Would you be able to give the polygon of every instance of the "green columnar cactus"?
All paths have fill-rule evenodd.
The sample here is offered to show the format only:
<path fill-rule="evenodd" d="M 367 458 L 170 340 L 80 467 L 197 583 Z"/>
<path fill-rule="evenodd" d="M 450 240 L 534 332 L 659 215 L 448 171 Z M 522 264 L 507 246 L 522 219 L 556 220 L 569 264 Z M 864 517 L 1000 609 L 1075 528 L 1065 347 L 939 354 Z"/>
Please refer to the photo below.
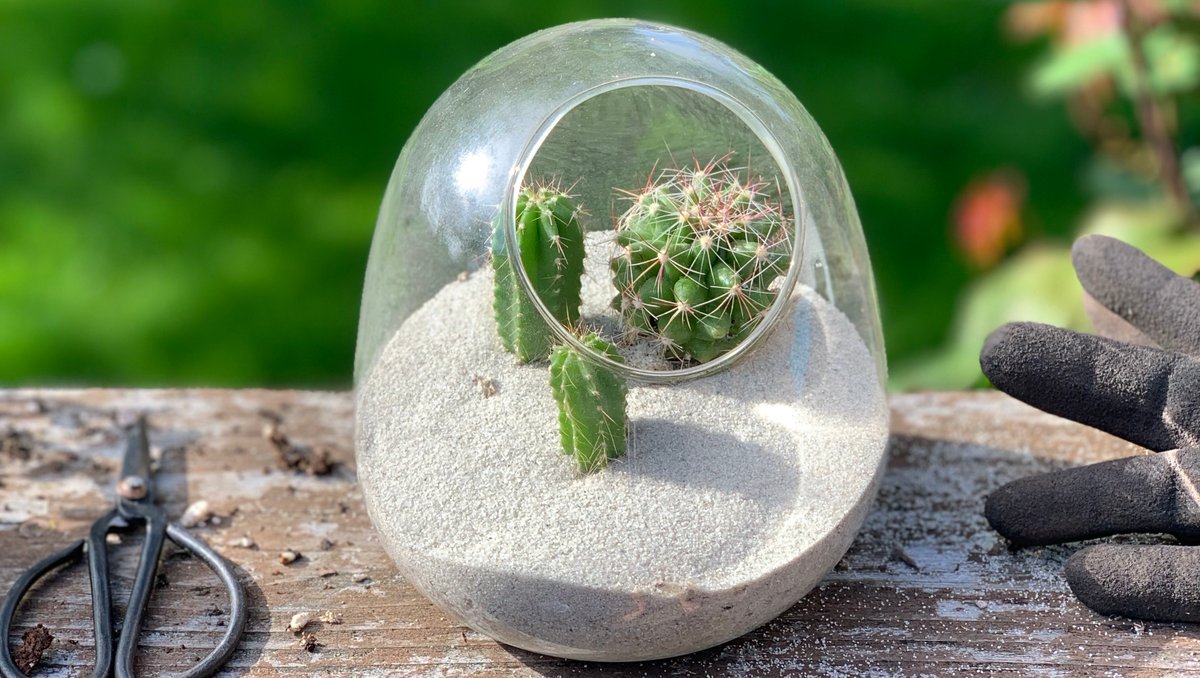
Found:
<path fill-rule="evenodd" d="M 632 196 L 633 204 L 619 219 L 615 230 L 623 252 L 611 261 L 614 283 L 619 292 L 613 303 L 632 332 L 658 337 L 674 358 L 707 362 L 732 349 L 752 331 L 777 297 L 776 281 L 786 274 L 793 253 L 789 225 L 779 201 L 769 197 L 764 182 L 742 182 L 739 170 L 729 168 L 721 158 L 702 167 L 665 170 Z"/>
<path fill-rule="evenodd" d="M 564 452 L 574 457 L 580 471 L 587 473 L 604 468 L 610 460 L 624 455 L 626 450 L 626 402 L 627 386 L 621 377 L 603 366 L 590 362 L 569 346 L 559 345 L 553 351 L 550 363 L 552 393 L 558 404 L 561 440 Z M 618 362 L 624 362 L 614 346 L 593 332 L 580 339 L 585 346 Z"/>
<path fill-rule="evenodd" d="M 542 301 L 555 318 L 570 327 L 578 321 L 584 256 L 583 232 L 576 216 L 577 210 L 567 195 L 551 186 L 535 186 L 522 189 L 516 200 L 516 237 L 521 261 L 530 280 Z M 549 354 L 552 344 L 550 331 L 521 287 L 507 249 L 504 231 L 506 222 L 502 214 L 497 220 L 493 232 L 492 257 L 495 274 L 494 312 L 500 338 L 505 349 L 515 354 L 522 363 L 537 360 Z"/>

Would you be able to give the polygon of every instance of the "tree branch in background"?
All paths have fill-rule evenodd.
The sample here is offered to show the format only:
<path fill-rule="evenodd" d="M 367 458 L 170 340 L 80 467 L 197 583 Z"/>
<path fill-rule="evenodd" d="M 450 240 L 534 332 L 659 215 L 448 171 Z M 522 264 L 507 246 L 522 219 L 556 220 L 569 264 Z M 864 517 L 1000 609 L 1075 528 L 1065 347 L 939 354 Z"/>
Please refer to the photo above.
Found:
<path fill-rule="evenodd" d="M 1139 124 L 1157 159 L 1160 175 L 1170 194 L 1189 223 L 1195 224 L 1197 220 L 1196 207 L 1192 204 L 1170 133 L 1167 129 L 1162 104 L 1152 93 L 1149 80 L 1149 70 L 1144 47 L 1144 28 L 1137 18 L 1129 0 L 1123 0 L 1121 4 L 1121 15 L 1122 29 L 1128 40 L 1133 69 L 1135 108 Z"/>

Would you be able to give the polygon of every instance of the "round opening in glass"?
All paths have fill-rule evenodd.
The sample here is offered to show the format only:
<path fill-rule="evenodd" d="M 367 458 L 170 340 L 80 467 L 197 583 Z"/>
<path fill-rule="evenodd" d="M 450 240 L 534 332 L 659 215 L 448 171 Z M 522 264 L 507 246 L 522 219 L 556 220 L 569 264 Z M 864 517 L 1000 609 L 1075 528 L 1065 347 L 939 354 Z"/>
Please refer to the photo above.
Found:
<path fill-rule="evenodd" d="M 630 379 L 647 383 L 675 382 L 713 373 L 746 356 L 790 306 L 799 272 L 803 229 L 797 180 L 773 136 L 750 110 L 723 92 L 694 81 L 670 78 L 638 78 L 613 81 L 581 93 L 549 114 L 523 151 L 500 214 L 509 216 L 503 234 L 507 250 L 538 261 L 537 266 L 514 266 L 515 278 L 558 340 Z M 593 349 L 583 338 L 593 333 L 612 345 L 620 358 Z"/>

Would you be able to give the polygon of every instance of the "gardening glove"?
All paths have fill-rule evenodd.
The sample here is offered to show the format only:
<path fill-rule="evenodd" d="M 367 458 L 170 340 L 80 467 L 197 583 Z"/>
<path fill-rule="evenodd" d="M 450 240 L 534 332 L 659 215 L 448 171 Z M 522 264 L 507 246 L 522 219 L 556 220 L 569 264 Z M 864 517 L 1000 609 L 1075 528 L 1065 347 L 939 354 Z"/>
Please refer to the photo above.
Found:
<path fill-rule="evenodd" d="M 1109 336 L 1096 336 L 1036 323 L 1012 323 L 999 328 L 986 341 L 981 354 L 982 370 L 997 388 L 1037 408 L 1110 433 L 1160 454 L 1136 456 L 1035 476 L 1008 483 L 986 498 L 985 516 L 994 529 L 1018 546 L 1054 544 L 1124 533 L 1169 533 L 1187 544 L 1200 536 L 1200 284 L 1175 274 L 1130 245 L 1103 236 L 1087 236 L 1075 242 L 1071 259 L 1088 298 L 1087 306 L 1097 330 Z M 1100 613 L 1164 621 L 1200 621 L 1200 548 L 1176 545 L 1103 545 L 1084 547 L 1068 560 L 1064 573 L 1073 592 L 1083 603 Z"/>

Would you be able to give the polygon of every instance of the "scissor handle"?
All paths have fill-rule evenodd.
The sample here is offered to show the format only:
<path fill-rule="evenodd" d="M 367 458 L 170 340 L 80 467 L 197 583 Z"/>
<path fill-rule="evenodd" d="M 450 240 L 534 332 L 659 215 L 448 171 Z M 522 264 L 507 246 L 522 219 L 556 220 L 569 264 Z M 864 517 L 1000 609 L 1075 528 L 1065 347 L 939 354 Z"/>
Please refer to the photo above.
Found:
<path fill-rule="evenodd" d="M 24 674 L 13 662 L 8 645 L 8 638 L 17 607 L 27 592 L 41 579 L 60 566 L 79 559 L 84 552 L 88 554 L 96 653 L 96 662 L 91 678 L 107 678 L 111 673 L 120 678 L 132 678 L 137 641 L 152 587 L 165 536 L 206 563 L 224 584 L 230 599 L 230 619 L 222 639 L 214 650 L 189 670 L 179 674 L 180 678 L 204 678 L 213 674 L 225 663 L 236 649 L 247 615 L 245 594 L 231 566 L 205 543 L 176 525 L 167 523 L 160 508 L 143 505 L 138 512 L 145 525 L 146 533 L 114 662 L 111 615 L 111 602 L 105 545 L 106 535 L 114 524 L 129 519 L 115 509 L 93 524 L 88 537 L 40 561 L 20 576 L 7 594 L 0 609 L 0 672 L 6 678 L 24 678 Z"/>
<path fill-rule="evenodd" d="M 57 568 L 77 560 L 86 552 L 89 563 L 89 582 L 91 587 L 96 663 L 91 678 L 108 678 L 112 662 L 111 596 L 108 582 L 107 555 L 104 548 L 107 533 L 111 525 L 119 516 L 116 508 L 92 524 L 87 538 L 78 541 L 66 548 L 43 559 L 21 575 L 7 593 L 0 608 L 0 672 L 6 678 L 24 678 L 25 674 L 13 661 L 8 644 L 11 627 L 17 608 L 27 592 L 39 581 Z"/>
<path fill-rule="evenodd" d="M 68 547 L 43 559 L 27 570 L 18 578 L 6 596 L 0 609 L 0 670 L 5 678 L 19 678 L 25 676 L 24 671 L 15 665 L 8 645 L 8 640 L 11 629 L 11 623 L 17 607 L 24 595 L 34 584 L 53 570 L 67 563 L 77 560 L 84 551 L 85 540 L 81 539 Z"/>
<path fill-rule="evenodd" d="M 169 539 L 205 562 L 224 584 L 230 599 L 230 619 L 222 639 L 211 653 L 190 669 L 180 674 L 178 678 L 205 678 L 216 672 L 228 659 L 236 649 L 247 615 L 244 591 L 230 565 L 203 541 L 176 525 L 167 522 L 164 511 L 157 505 L 122 501 L 118 510 L 124 519 L 145 521 L 146 533 L 116 652 L 115 674 L 117 678 L 132 678 L 137 641 L 150 595 L 154 585 L 155 574 L 165 537 Z"/>
<path fill-rule="evenodd" d="M 167 523 L 165 528 L 166 536 L 171 540 L 205 562 L 225 586 L 230 602 L 230 618 L 224 635 L 216 647 L 203 659 L 188 671 L 181 675 L 182 678 L 203 678 L 211 675 L 227 662 L 236 649 L 247 618 L 248 610 L 244 591 L 234 571 L 227 561 L 202 540 L 173 523 Z"/>

